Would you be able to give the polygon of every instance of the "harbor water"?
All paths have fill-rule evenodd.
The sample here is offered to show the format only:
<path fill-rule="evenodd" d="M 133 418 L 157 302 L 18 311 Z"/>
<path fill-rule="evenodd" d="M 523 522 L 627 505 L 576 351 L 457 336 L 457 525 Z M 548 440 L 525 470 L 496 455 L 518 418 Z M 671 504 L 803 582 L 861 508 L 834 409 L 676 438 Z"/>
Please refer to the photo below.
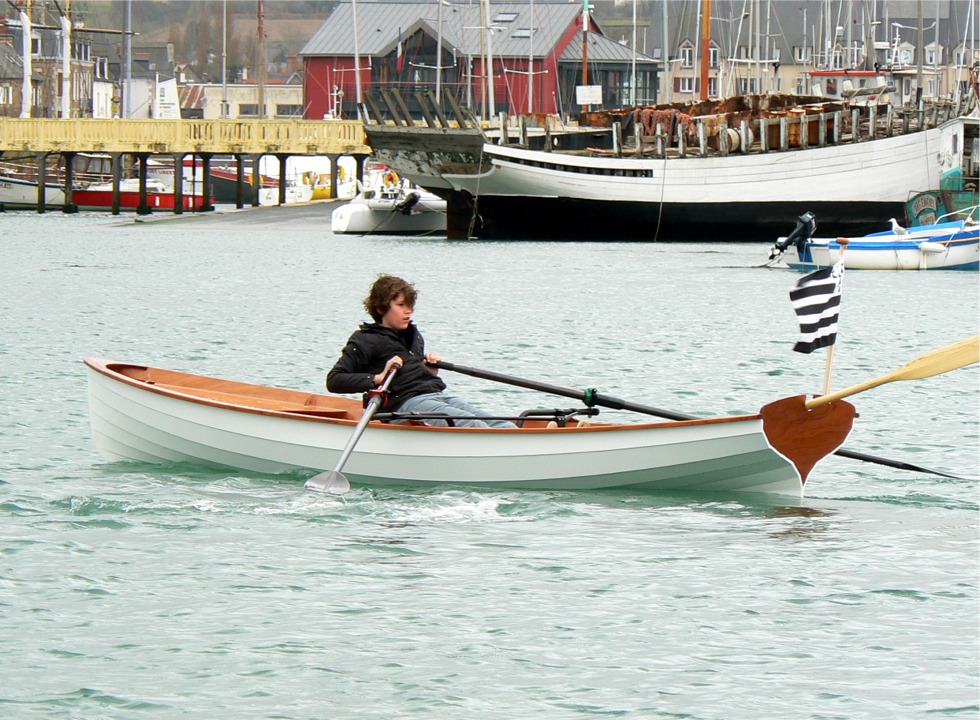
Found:
<path fill-rule="evenodd" d="M 852 398 L 860 414 L 846 448 L 973 477 L 955 479 L 836 457 L 825 459 L 809 478 L 805 499 L 619 492 L 585 493 L 356 487 L 343 499 L 303 491 L 304 474 L 271 477 L 195 467 L 106 462 L 89 436 L 84 355 L 317 392 L 346 338 L 366 318 L 360 303 L 378 272 L 396 273 L 417 283 L 416 319 L 431 351 L 454 363 L 575 388 L 592 388 L 639 403 L 704 416 L 754 412 L 776 398 L 821 391 L 826 353 L 793 353 L 799 329 L 787 296 L 799 274 L 763 267 L 771 237 L 754 244 L 490 242 L 330 235 L 328 204 L 298 208 L 264 208 L 183 218 L 0 213 L 2 333 L 0 345 L 0 717 L 13 719 L 252 718 L 688 718 L 702 720 L 975 718 L 979 717 L 978 475 L 980 372 L 975 366 L 925 380 L 890 383 Z M 978 273 L 854 272 L 846 274 L 831 388 L 861 383 L 978 331 Z M 505 412 L 576 402 L 444 372 L 454 392 L 489 410 Z M 604 409 L 597 420 L 641 421 L 648 418 Z"/>

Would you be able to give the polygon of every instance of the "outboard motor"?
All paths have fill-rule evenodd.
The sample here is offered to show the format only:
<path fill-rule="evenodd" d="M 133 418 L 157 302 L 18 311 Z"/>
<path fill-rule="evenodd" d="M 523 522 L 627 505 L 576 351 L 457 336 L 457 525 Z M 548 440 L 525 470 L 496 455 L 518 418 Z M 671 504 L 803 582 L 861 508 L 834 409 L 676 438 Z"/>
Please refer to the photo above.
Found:
<path fill-rule="evenodd" d="M 416 191 L 412 191 L 405 195 L 404 199 L 395 205 L 395 209 L 407 216 L 412 214 L 412 211 L 415 205 L 417 205 L 420 200 L 420 194 Z"/>
<path fill-rule="evenodd" d="M 769 260 L 772 260 L 780 256 L 792 245 L 796 245 L 797 249 L 802 253 L 808 240 L 812 238 L 816 230 L 817 225 L 815 217 L 813 213 L 809 211 L 798 217 L 796 227 L 788 236 L 778 239 L 770 250 Z"/>

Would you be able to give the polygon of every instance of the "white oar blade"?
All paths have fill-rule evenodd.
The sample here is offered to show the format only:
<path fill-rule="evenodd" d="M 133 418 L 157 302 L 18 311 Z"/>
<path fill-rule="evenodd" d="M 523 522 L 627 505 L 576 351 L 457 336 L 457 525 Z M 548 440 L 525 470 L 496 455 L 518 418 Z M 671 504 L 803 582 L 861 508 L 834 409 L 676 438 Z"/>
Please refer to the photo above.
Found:
<path fill-rule="evenodd" d="M 350 483 L 344 475 L 336 471 L 332 470 L 318 474 L 305 482 L 305 489 L 317 492 L 338 495 L 342 495 L 346 493 L 350 490 Z"/>

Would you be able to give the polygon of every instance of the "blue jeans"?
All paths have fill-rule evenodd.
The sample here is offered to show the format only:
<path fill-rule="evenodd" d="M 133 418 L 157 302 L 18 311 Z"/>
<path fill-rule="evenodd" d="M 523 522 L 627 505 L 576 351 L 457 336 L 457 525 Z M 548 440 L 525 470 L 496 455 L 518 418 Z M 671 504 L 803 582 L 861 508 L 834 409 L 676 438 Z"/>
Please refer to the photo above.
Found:
<path fill-rule="evenodd" d="M 505 420 L 481 420 L 476 418 L 486 417 L 490 414 L 475 407 L 456 397 L 447 395 L 443 393 L 430 393 L 411 397 L 404 402 L 398 407 L 398 412 L 426 414 L 438 414 L 451 416 L 455 418 L 474 418 L 468 419 L 454 420 L 454 425 L 458 427 L 476 427 L 515 428 L 516 424 Z M 445 426 L 449 424 L 444 420 L 433 419 L 424 421 L 427 425 L 438 426 Z"/>

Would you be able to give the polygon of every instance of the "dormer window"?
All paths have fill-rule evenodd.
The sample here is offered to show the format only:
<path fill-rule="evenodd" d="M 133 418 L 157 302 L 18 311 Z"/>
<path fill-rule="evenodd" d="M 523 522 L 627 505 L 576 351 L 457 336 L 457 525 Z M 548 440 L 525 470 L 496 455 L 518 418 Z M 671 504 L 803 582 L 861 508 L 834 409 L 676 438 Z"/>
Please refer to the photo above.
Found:
<path fill-rule="evenodd" d="M 694 66 L 694 46 L 688 41 L 687 41 L 680 47 L 681 63 L 682 67 L 686 68 L 690 68 Z"/>

